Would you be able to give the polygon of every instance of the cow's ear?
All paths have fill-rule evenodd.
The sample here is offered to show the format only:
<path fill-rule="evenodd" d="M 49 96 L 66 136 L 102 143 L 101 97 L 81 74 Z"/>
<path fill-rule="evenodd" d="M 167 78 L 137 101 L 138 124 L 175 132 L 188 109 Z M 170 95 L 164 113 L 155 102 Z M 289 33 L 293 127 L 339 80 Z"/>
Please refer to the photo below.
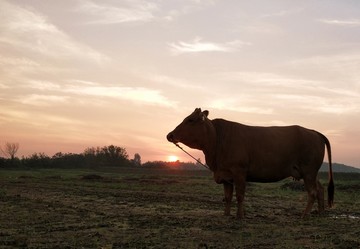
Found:
<path fill-rule="evenodd" d="M 205 121 L 209 113 L 206 109 L 205 112 L 204 110 L 201 114 L 202 121 Z"/>
<path fill-rule="evenodd" d="M 206 110 L 202 112 L 205 117 L 208 117 L 209 113 L 209 112 L 210 111 Z"/>

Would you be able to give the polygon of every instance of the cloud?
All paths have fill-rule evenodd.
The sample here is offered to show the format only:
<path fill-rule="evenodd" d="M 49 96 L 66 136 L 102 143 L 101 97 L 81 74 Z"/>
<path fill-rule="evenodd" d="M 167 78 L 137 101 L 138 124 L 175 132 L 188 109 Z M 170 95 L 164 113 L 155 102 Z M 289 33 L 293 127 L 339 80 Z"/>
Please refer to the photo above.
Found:
<path fill-rule="evenodd" d="M 28 96 L 19 98 L 19 101 L 23 103 L 38 105 L 46 105 L 46 102 L 53 103 L 65 102 L 71 99 L 73 94 L 82 96 L 84 100 L 88 99 L 87 96 L 91 96 L 95 98 L 107 98 L 124 100 L 132 102 L 136 104 L 155 105 L 170 107 L 176 106 L 176 102 L 168 99 L 168 98 L 162 95 L 161 91 L 155 89 L 151 89 L 143 87 L 115 86 L 108 86 L 95 82 L 83 80 L 71 79 L 73 80 L 67 80 L 61 84 L 46 81 L 34 80 L 30 80 L 26 82 L 27 89 L 35 89 L 36 93 L 29 94 Z M 38 94 L 40 90 L 43 94 Z"/>
<path fill-rule="evenodd" d="M 187 42 L 179 41 L 175 43 L 170 43 L 169 46 L 170 50 L 173 55 L 178 55 L 186 53 L 212 52 L 231 52 L 236 51 L 240 49 L 244 46 L 247 45 L 251 45 L 251 43 L 245 42 L 238 40 L 223 43 L 205 42 L 202 41 L 202 38 L 198 37 L 197 37 L 191 42 Z"/>
<path fill-rule="evenodd" d="M 253 101 L 249 100 L 249 101 L 243 98 L 239 98 L 235 99 L 231 98 L 226 98 L 222 99 L 218 99 L 214 100 L 209 103 L 209 107 L 212 108 L 220 110 L 226 110 L 245 113 L 260 114 L 273 114 L 274 112 L 275 111 L 271 108 L 267 107 L 256 106 Z"/>
<path fill-rule="evenodd" d="M 37 80 L 29 80 L 26 85 L 27 87 L 35 89 L 42 91 L 57 91 L 61 90 L 61 86 L 52 82 L 43 81 Z"/>
<path fill-rule="evenodd" d="M 293 60 L 288 63 L 291 67 L 298 69 L 306 69 L 307 72 L 312 75 L 319 75 L 330 84 L 337 85 L 358 86 L 360 81 L 360 77 L 358 72 L 360 64 L 360 54 L 355 46 L 355 49 L 351 48 L 347 51 L 339 54 L 325 55 L 321 55 L 315 56 L 299 59 Z"/>
<path fill-rule="evenodd" d="M 307 79 L 272 73 L 254 72 L 227 72 L 218 74 L 218 79 L 231 87 L 236 97 L 231 94 L 225 98 L 220 96 L 219 100 L 212 102 L 212 107 L 220 109 L 226 109 L 235 111 L 250 112 L 268 114 L 282 112 L 286 109 L 299 110 L 309 113 L 340 114 L 348 115 L 360 112 L 360 95 L 357 91 L 352 91 L 341 85 L 331 86 L 325 81 Z M 219 89 L 218 93 L 221 94 Z"/>
<path fill-rule="evenodd" d="M 279 17 L 292 16 L 292 15 L 300 13 L 304 11 L 304 8 L 298 7 L 300 8 L 298 8 L 283 10 L 273 13 L 265 14 L 260 17 L 262 18 L 266 18 Z"/>
<path fill-rule="evenodd" d="M 352 19 L 346 20 L 328 19 L 320 19 L 319 21 L 326 24 L 339 26 L 354 27 L 359 27 L 360 25 L 360 19 Z"/>
<path fill-rule="evenodd" d="M 27 58 L 23 58 L 5 57 L 0 55 L 0 65 L 3 67 L 15 67 L 28 68 L 39 67 L 40 65 L 40 64 Z"/>
<path fill-rule="evenodd" d="M 219 79 L 231 82 L 242 83 L 240 84 L 248 86 L 252 89 L 256 89 L 260 91 L 268 92 L 273 92 L 274 87 L 278 91 L 282 89 L 296 89 L 297 91 L 300 89 L 318 89 L 322 82 L 317 81 L 308 79 L 292 77 L 275 73 L 262 72 L 256 71 L 237 71 L 233 72 L 224 72 L 218 74 Z"/>
<path fill-rule="evenodd" d="M 49 22 L 47 18 L 31 9 L 14 5 L 4 1 L 0 1 L 0 9 L 2 9 L 2 13 L 0 16 L 0 27 L 1 33 L 0 40 L 0 44 L 14 53 L 19 53 L 23 56 L 28 55 L 28 56 L 41 55 L 47 57 L 51 57 L 57 60 L 85 60 L 101 64 L 102 63 L 109 60 L 108 57 L 96 51 L 89 47 L 74 40 L 65 33 Z"/>
<path fill-rule="evenodd" d="M 3 89 L 9 89 L 10 87 L 4 84 L 0 83 L 0 88 Z"/>
<path fill-rule="evenodd" d="M 60 132 L 64 129 L 76 129 L 76 126 L 82 124 L 86 126 L 90 125 L 86 122 L 81 121 L 73 118 L 68 118 L 64 116 L 59 116 L 58 113 L 34 112 L 30 113 L 27 109 L 18 110 L 7 108 L 2 111 L 2 115 L 0 115 L 0 124 L 3 120 L 5 122 L 9 122 L 12 124 L 17 124 L 14 126 L 22 126 L 23 128 L 20 134 L 24 134 L 25 129 L 29 132 L 34 132 L 34 128 L 40 128 L 42 133 L 40 134 L 45 134 L 44 131 L 47 130 L 51 130 L 52 134 Z"/>
<path fill-rule="evenodd" d="M 69 97 L 67 96 L 47 95 L 33 94 L 29 94 L 31 95 L 21 97 L 17 100 L 21 103 L 26 105 L 45 106 L 49 106 L 55 104 L 64 103 L 68 101 Z"/>
<path fill-rule="evenodd" d="M 259 23 L 246 26 L 236 27 L 236 30 L 235 28 L 234 32 L 243 34 L 245 32 L 252 34 L 274 35 L 279 35 L 283 33 L 284 32 L 282 28 L 273 24 L 265 22 L 261 22 L 263 23 Z"/>
<path fill-rule="evenodd" d="M 176 101 L 171 100 L 162 94 L 160 90 L 141 87 L 119 86 L 112 86 L 101 83 L 83 80 L 71 79 L 73 80 L 55 81 L 54 82 L 41 80 L 25 80 L 22 85 L 16 87 L 24 93 L 15 96 L 14 100 L 22 104 L 40 106 L 60 105 L 65 104 L 71 104 L 71 100 L 77 103 L 96 104 L 106 105 L 111 104 L 115 100 L 124 100 L 135 104 L 146 105 L 151 105 L 169 107 L 173 107 L 177 105 Z M 0 89 L 10 90 L 10 87 L 0 84 Z"/>
<path fill-rule="evenodd" d="M 168 85 L 174 87 L 186 89 L 191 89 L 202 90 L 204 87 L 197 84 L 195 84 L 195 83 L 185 79 L 178 78 L 165 75 L 160 75 L 148 74 L 144 77 L 147 79 L 151 80 L 151 81 L 159 83 L 163 85 Z"/>
<path fill-rule="evenodd" d="M 91 85 L 87 85 L 77 86 L 73 85 L 67 87 L 62 91 L 75 94 L 91 96 L 98 97 L 103 97 L 120 99 L 130 101 L 134 103 L 140 104 L 153 105 L 158 105 L 168 107 L 176 106 L 176 102 L 170 100 L 162 95 L 160 91 L 141 87 L 127 87 Z"/>
<path fill-rule="evenodd" d="M 313 93 L 307 93 L 299 94 L 293 93 L 291 94 L 274 94 L 273 97 L 274 101 L 278 101 L 280 103 L 287 103 L 287 107 L 293 107 L 299 109 L 307 110 L 308 113 L 317 113 L 334 114 L 338 115 L 360 113 L 360 108 L 359 104 L 355 102 L 351 99 L 342 98 L 338 96 L 326 97 L 328 96 L 322 96 L 319 93 L 316 97 Z"/>
<path fill-rule="evenodd" d="M 166 11 L 165 9 L 167 4 L 163 4 L 163 8 L 166 13 L 163 19 L 167 21 L 173 21 L 183 16 L 189 15 L 200 10 L 202 10 L 207 7 L 215 4 L 215 1 L 211 0 L 187 0 L 183 1 L 177 1 L 179 2 L 174 1 L 170 6 L 169 4 L 170 9 Z"/>
<path fill-rule="evenodd" d="M 150 3 L 146 1 L 136 0 L 131 1 L 123 1 L 117 2 L 122 6 L 113 6 L 101 4 L 90 1 L 80 1 L 79 5 L 75 11 L 91 16 L 91 20 L 87 21 L 86 24 L 115 24 L 133 22 L 146 22 L 150 21 L 154 19 L 154 13 L 158 8 L 155 3 Z"/>

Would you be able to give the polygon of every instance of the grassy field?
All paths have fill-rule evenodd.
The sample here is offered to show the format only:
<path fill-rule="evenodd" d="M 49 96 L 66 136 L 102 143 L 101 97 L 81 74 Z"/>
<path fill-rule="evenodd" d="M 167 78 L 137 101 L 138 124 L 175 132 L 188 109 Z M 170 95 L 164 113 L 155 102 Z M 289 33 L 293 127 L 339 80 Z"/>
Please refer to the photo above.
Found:
<path fill-rule="evenodd" d="M 143 169 L 123 169 L 119 168 L 105 171 L 85 170 L 0 170 L 0 248 L 360 248 L 360 174 L 335 174 L 335 207 L 318 216 L 314 211 L 307 219 L 299 219 L 306 205 L 306 192 L 280 187 L 293 181 L 289 179 L 276 183 L 266 184 L 252 183 L 248 185 L 245 202 L 245 220 L 237 221 L 234 215 L 227 217 L 223 216 L 223 188 L 212 180 L 211 173 L 206 171 L 184 171 L 168 170 L 151 171 Z M 326 173 L 320 177 L 323 184 L 327 184 Z M 231 214 L 235 214 L 235 202 Z"/>

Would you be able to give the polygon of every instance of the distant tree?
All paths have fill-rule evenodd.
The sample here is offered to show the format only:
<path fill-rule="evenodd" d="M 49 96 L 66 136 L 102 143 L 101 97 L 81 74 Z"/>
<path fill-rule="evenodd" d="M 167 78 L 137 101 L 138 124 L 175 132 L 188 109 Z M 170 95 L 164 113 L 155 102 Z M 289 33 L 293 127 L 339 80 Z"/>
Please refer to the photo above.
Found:
<path fill-rule="evenodd" d="M 128 160 L 128 155 L 125 148 L 120 147 L 112 145 L 108 146 L 106 146 L 102 148 L 102 152 L 106 155 L 106 157 L 113 159 L 124 159 Z"/>
<path fill-rule="evenodd" d="M 64 157 L 64 153 L 60 152 L 58 152 L 54 154 L 52 158 L 53 159 L 58 159 Z"/>
<path fill-rule="evenodd" d="M 100 149 L 98 146 L 97 148 L 93 147 L 89 147 L 85 149 L 83 153 L 84 158 L 84 162 L 86 166 L 91 167 L 97 166 L 97 165 L 99 162 L 99 158 L 96 156 L 100 153 L 97 153 L 101 150 Z"/>
<path fill-rule="evenodd" d="M 7 156 L 11 158 L 11 160 L 14 160 L 15 158 L 15 156 L 19 148 L 19 143 L 14 143 L 6 142 L 4 146 L 4 147 L 5 148 L 0 150 Z"/>
<path fill-rule="evenodd" d="M 89 147 L 85 149 L 83 154 L 86 156 L 95 156 L 96 154 L 97 149 L 94 147 Z"/>
<path fill-rule="evenodd" d="M 129 157 L 127 153 L 125 148 L 113 145 L 109 145 L 111 146 L 97 147 L 90 147 L 84 150 L 83 157 L 84 155 L 85 160 L 85 164 L 88 166 L 94 167 L 103 166 L 124 166 L 129 164 L 130 162 Z"/>
<path fill-rule="evenodd" d="M 69 153 L 65 153 L 57 152 L 51 159 L 52 163 L 52 167 L 59 168 L 79 168 L 87 166 L 84 159 L 84 155 L 82 154 Z"/>
<path fill-rule="evenodd" d="M 132 163 L 136 166 L 141 166 L 141 157 L 139 153 L 135 153 L 134 158 L 132 161 Z"/>
<path fill-rule="evenodd" d="M 147 162 L 143 164 L 142 163 L 142 167 L 152 169 L 164 169 L 168 168 L 167 164 L 169 163 L 162 161 L 149 161 Z"/>
<path fill-rule="evenodd" d="M 22 159 L 22 164 L 27 167 L 32 168 L 47 168 L 51 167 L 52 163 L 52 162 L 51 158 L 44 153 L 34 153 L 30 156 Z"/>

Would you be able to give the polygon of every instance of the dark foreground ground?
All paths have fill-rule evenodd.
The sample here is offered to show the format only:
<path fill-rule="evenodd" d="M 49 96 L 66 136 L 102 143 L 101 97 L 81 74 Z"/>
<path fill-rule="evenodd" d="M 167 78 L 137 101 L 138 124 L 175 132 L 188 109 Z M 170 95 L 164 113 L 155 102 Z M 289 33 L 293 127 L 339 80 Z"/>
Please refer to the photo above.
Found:
<path fill-rule="evenodd" d="M 214 183 L 209 172 L 149 171 L 142 169 L 118 169 L 106 172 L 65 170 L 15 171 L 0 169 L 0 248 L 360 248 L 360 174 L 335 175 L 335 207 L 321 216 L 314 213 L 306 219 L 299 219 L 306 203 L 306 192 L 280 187 L 287 183 L 292 183 L 291 179 L 271 184 L 249 184 L 245 201 L 246 217 L 244 221 L 238 222 L 234 216 L 223 217 L 222 186 Z M 328 183 L 324 174 L 323 184 Z M 235 213 L 235 203 L 232 210 Z"/>

